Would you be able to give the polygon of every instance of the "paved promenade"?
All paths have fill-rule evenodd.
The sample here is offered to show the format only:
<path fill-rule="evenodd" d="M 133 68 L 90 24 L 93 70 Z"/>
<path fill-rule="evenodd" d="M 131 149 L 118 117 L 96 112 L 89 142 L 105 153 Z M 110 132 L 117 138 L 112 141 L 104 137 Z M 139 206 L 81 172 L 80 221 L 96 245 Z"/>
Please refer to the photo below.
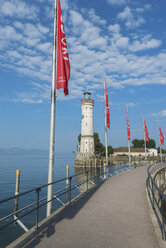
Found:
<path fill-rule="evenodd" d="M 149 213 L 149 209 L 146 194 L 146 185 L 145 185 L 147 173 L 146 174 L 147 167 L 140 167 L 136 169 L 111 178 L 106 181 L 97 188 L 93 190 L 71 206 L 51 224 L 44 230 L 30 243 L 25 247 L 28 248 L 36 247 L 47 248 L 53 247 L 58 248 L 157 248 L 158 246 L 157 239 L 155 235 Z"/>

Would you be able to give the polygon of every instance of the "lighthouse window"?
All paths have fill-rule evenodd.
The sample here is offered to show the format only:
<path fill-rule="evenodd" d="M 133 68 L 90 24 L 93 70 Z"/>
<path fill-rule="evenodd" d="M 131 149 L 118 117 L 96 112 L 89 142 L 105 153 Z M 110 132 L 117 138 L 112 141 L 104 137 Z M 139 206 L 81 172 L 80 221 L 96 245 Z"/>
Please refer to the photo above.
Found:
<path fill-rule="evenodd" d="M 86 125 L 87 127 L 87 122 Z"/>
<path fill-rule="evenodd" d="M 87 145 L 87 140 L 86 143 Z"/>

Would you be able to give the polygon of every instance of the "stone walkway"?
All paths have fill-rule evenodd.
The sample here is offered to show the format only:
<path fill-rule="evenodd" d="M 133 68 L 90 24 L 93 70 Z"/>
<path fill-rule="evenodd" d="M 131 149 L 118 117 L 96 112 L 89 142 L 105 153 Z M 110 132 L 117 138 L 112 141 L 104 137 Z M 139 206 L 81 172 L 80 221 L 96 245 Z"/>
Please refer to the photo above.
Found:
<path fill-rule="evenodd" d="M 56 248 L 155 248 L 159 247 L 157 241 L 156 235 L 155 235 L 149 213 L 149 209 L 146 194 L 146 185 L 147 167 L 140 167 L 136 169 L 111 178 L 106 181 L 97 188 L 94 189 L 71 206 L 60 216 L 45 229 L 25 247 L 30 248 L 34 247 L 49 248 L 55 247 Z"/>

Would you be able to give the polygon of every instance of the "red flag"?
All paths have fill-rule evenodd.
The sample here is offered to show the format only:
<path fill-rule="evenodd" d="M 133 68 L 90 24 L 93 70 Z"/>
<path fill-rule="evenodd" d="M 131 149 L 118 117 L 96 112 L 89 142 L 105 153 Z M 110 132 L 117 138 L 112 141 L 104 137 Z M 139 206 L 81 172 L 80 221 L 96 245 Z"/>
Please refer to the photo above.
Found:
<path fill-rule="evenodd" d="M 80 145 L 77 145 L 77 151 L 80 152 Z"/>
<path fill-rule="evenodd" d="M 128 140 L 130 140 L 130 129 L 128 115 L 128 108 L 126 106 L 126 111 L 127 125 L 127 132 Z"/>
<path fill-rule="evenodd" d="M 159 130 L 160 140 L 160 144 L 163 145 L 164 145 L 164 137 L 160 127 L 159 125 Z"/>
<path fill-rule="evenodd" d="M 106 81 L 105 84 L 105 101 L 106 115 L 106 123 L 108 128 L 110 128 L 110 113 L 109 109 L 108 98 L 107 90 Z"/>
<path fill-rule="evenodd" d="M 57 89 L 59 89 L 63 88 L 64 90 L 64 94 L 65 96 L 68 95 L 68 83 L 70 75 L 70 66 L 68 53 L 67 49 L 67 45 L 65 35 L 64 25 L 62 19 L 62 15 L 60 3 L 60 0 L 58 0 L 57 13 Z"/>
<path fill-rule="evenodd" d="M 144 121 L 144 126 L 145 138 L 145 142 L 149 142 L 148 132 L 145 120 Z"/>

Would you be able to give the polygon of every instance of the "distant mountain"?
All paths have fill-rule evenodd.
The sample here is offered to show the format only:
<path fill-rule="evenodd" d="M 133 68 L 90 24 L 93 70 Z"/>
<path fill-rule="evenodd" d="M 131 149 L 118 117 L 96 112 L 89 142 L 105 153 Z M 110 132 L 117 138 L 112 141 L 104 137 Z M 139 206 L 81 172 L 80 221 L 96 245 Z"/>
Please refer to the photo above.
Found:
<path fill-rule="evenodd" d="M 25 155 L 24 156 L 28 155 L 39 156 L 39 155 L 42 156 L 48 156 L 48 154 L 49 154 L 47 150 L 34 149 L 30 149 L 16 148 L 0 148 L 0 156 L 4 156 L 7 155 L 5 156 L 9 155 L 7 156 L 14 155 L 12 156 L 17 155 L 21 155 L 21 156 Z"/>

